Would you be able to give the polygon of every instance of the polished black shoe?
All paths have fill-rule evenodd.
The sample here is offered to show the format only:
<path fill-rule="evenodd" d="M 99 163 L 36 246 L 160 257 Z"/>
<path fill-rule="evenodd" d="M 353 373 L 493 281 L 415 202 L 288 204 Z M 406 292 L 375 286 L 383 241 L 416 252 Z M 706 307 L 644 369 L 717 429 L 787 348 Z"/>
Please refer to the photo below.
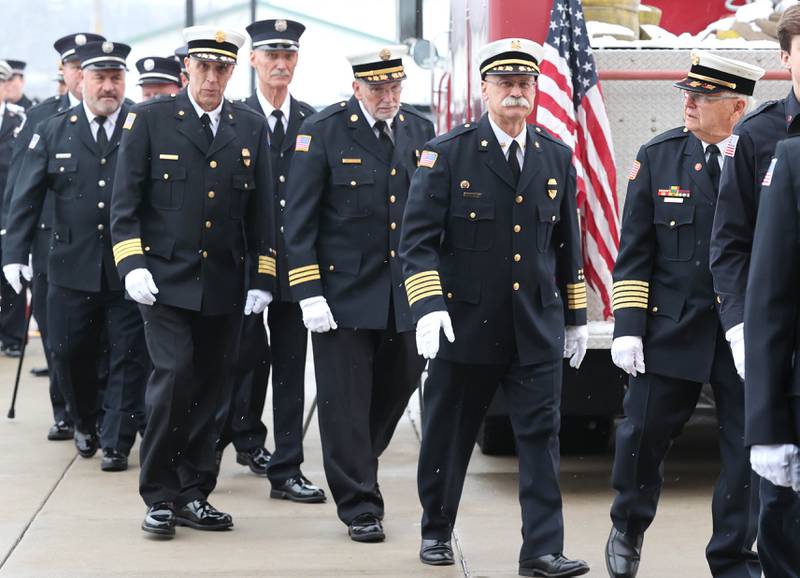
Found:
<path fill-rule="evenodd" d="M 31 374 L 37 377 L 45 377 L 49 376 L 49 371 L 48 367 L 44 366 L 46 367 L 35 367 L 30 370 Z"/>
<path fill-rule="evenodd" d="M 47 439 L 51 441 L 60 441 L 73 439 L 74 435 L 74 427 L 63 420 L 61 420 L 50 426 L 47 436 Z"/>
<path fill-rule="evenodd" d="M 236 460 L 238 464 L 247 466 L 250 468 L 251 472 L 259 476 L 267 476 L 267 468 L 272 456 L 270 452 L 262 447 L 251 450 L 242 452 L 237 452 Z"/>
<path fill-rule="evenodd" d="M 115 472 L 128 470 L 128 457 L 124 454 L 115 449 L 107 448 L 103 448 L 103 456 L 101 464 L 101 470 L 104 471 Z"/>
<path fill-rule="evenodd" d="M 543 577 L 546 578 L 579 576 L 588 573 L 590 569 L 587 563 L 582 560 L 572 560 L 568 559 L 561 554 L 553 554 L 519 562 L 519 576 Z"/>
<path fill-rule="evenodd" d="M 454 561 L 453 552 L 450 540 L 446 540 L 422 539 L 420 551 L 420 559 L 424 564 L 433 565 L 453 565 Z"/>
<path fill-rule="evenodd" d="M 606 546 L 605 553 L 606 565 L 609 575 L 613 578 L 634 578 L 637 574 L 640 560 L 641 550 L 643 539 L 643 535 L 629 535 L 618 530 L 613 525 Z"/>
<path fill-rule="evenodd" d="M 175 535 L 175 514 L 172 505 L 166 502 L 160 502 L 149 507 L 141 526 L 142 530 L 148 533 L 153 534 L 159 537 L 170 538 Z"/>
<path fill-rule="evenodd" d="M 74 433 L 74 441 L 76 448 L 81 456 L 85 458 L 90 458 L 94 456 L 98 449 L 98 438 L 96 434 L 83 432 L 75 428 Z"/>
<path fill-rule="evenodd" d="M 379 542 L 385 540 L 385 535 L 380 519 L 374 514 L 366 513 L 358 516 L 349 524 L 348 533 L 351 539 L 358 542 Z"/>
<path fill-rule="evenodd" d="M 204 499 L 195 499 L 182 507 L 175 512 L 175 524 L 182 526 L 187 526 L 199 530 L 216 531 L 230 529 L 233 525 L 232 517 L 229 514 L 218 511 Z"/>
<path fill-rule="evenodd" d="M 16 344 L 4 344 L 0 347 L 0 351 L 8 357 L 17 358 L 21 357 L 22 354 L 20 345 L 15 343 Z"/>
<path fill-rule="evenodd" d="M 277 499 L 284 499 L 302 503 L 321 503 L 326 501 L 326 497 L 324 491 L 320 488 L 313 485 L 301 473 L 301 475 L 290 478 L 277 486 L 273 485 L 270 494 L 270 498 Z"/>

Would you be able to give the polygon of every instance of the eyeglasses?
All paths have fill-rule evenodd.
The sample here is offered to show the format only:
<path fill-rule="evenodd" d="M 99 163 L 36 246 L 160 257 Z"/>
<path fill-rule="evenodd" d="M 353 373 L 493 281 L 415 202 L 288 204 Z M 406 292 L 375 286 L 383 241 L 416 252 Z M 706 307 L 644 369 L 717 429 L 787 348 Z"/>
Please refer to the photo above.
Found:
<path fill-rule="evenodd" d="M 389 94 L 393 96 L 399 96 L 402 90 L 402 84 L 398 83 L 390 86 L 377 86 L 369 85 L 368 88 L 369 93 L 373 96 L 383 96 Z"/>
<path fill-rule="evenodd" d="M 515 86 L 519 87 L 521 91 L 528 91 L 536 86 L 536 81 L 534 80 L 513 81 L 504 79 L 499 81 L 485 80 L 484 82 L 498 86 L 504 91 L 508 91 L 512 90 Z"/>
<path fill-rule="evenodd" d="M 723 100 L 738 99 L 741 97 L 731 95 L 713 96 L 701 94 L 689 91 L 683 90 L 682 93 L 684 100 L 690 100 L 700 105 L 716 102 Z"/>

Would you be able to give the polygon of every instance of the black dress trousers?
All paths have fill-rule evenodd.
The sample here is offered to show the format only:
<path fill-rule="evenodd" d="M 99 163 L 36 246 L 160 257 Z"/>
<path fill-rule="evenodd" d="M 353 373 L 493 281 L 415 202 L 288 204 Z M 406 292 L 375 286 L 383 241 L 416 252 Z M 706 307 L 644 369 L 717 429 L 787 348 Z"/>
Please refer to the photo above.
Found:
<path fill-rule="evenodd" d="M 531 365 L 521 365 L 515 360 L 509 365 L 462 364 L 434 358 L 429 365 L 429 374 L 424 389 L 423 435 L 418 468 L 418 490 L 423 509 L 422 539 L 450 540 L 454 527 L 466 473 L 479 428 L 497 388 L 501 386 L 507 400 L 519 456 L 519 496 L 522 512 L 522 529 L 523 543 L 520 554 L 520 561 L 563 551 L 564 538 L 561 495 L 559 484 L 559 442 L 562 359 Z"/>
<path fill-rule="evenodd" d="M 215 448 L 218 436 L 217 417 L 219 406 L 230 399 L 231 376 L 239 339 L 242 315 L 239 311 L 225 315 L 203 315 L 197 312 L 156 303 L 152 306 L 139 306 L 144 323 L 147 345 L 154 368 L 148 381 L 145 400 L 147 423 L 140 450 L 141 467 L 139 484 L 140 494 L 147 505 L 163 501 L 172 502 L 178 508 L 195 499 L 207 498 L 216 485 Z"/>
<path fill-rule="evenodd" d="M 317 388 L 318 411 L 324 467 L 327 481 L 336 504 L 339 518 L 347 525 L 360 514 L 370 513 L 383 517 L 384 506 L 377 482 L 378 459 L 387 446 L 414 390 L 424 367 L 424 359 L 417 354 L 414 332 L 396 332 L 393 324 L 394 314 L 389 314 L 390 326 L 385 330 L 339 329 L 325 333 L 312 333 L 312 340 Z"/>
<path fill-rule="evenodd" d="M 664 460 L 673 440 L 678 436 L 694 411 L 702 388 L 701 383 L 668 377 L 649 372 L 631 379 L 624 403 L 625 420 L 617 427 L 615 458 L 612 477 L 614 489 L 618 492 L 611 509 L 613 525 L 620 531 L 635 535 L 644 533 L 654 519 L 663 482 Z M 716 577 L 758 578 L 761 571 L 756 553 L 752 549 L 756 536 L 756 513 L 758 509 L 758 477 L 751 471 L 748 450 L 744 444 L 744 387 L 735 370 L 729 346 L 719 330 L 710 380 L 715 398 L 719 428 L 721 472 L 715 485 L 712 502 L 713 532 L 706 549 L 706 555 L 711 572 Z"/>
<path fill-rule="evenodd" d="M 6 346 L 14 345 L 20 347 L 25 336 L 26 316 L 26 309 L 27 303 L 26 291 L 17 294 L 11 286 L 9 285 L 4 276 L 0 276 L 0 321 L 0 343 Z"/>

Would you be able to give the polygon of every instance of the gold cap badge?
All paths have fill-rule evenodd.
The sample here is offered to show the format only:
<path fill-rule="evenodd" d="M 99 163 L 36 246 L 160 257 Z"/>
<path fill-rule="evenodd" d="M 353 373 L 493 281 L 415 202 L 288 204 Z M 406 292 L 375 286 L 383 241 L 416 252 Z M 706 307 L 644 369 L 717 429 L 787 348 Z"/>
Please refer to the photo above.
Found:
<path fill-rule="evenodd" d="M 225 32 L 221 30 L 220 30 L 216 32 L 215 36 L 215 40 L 217 43 L 221 43 L 225 42 L 226 36 Z"/>
<path fill-rule="evenodd" d="M 385 48 L 380 51 L 378 55 L 381 60 L 385 61 L 390 59 L 391 57 L 391 52 L 389 49 Z"/>

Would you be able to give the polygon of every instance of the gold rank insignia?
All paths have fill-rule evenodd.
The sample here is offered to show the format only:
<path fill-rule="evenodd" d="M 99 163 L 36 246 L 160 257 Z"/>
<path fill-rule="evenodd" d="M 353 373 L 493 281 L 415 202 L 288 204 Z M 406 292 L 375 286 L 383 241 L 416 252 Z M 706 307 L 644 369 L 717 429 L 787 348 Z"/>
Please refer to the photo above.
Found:
<path fill-rule="evenodd" d="M 217 43 L 221 43 L 225 42 L 226 38 L 226 35 L 224 31 L 221 30 L 216 32 L 215 36 L 215 40 Z"/>
<path fill-rule="evenodd" d="M 487 148 L 488 146 L 488 140 L 484 140 L 486 139 L 482 140 L 481 139 L 480 146 L 482 148 Z"/>
<path fill-rule="evenodd" d="M 557 180 L 554 178 L 549 178 L 547 182 L 548 190 L 548 195 L 551 200 L 556 198 L 558 192 L 556 186 L 557 188 Z"/>
<path fill-rule="evenodd" d="M 73 114 L 69 119 L 72 124 L 76 123 L 78 119 L 78 116 Z"/>
<path fill-rule="evenodd" d="M 462 180 L 460 183 L 461 190 L 462 189 L 468 189 L 470 186 L 470 182 L 467 180 Z"/>
<path fill-rule="evenodd" d="M 352 114 L 350 117 L 350 121 L 353 122 L 359 121 L 358 120 L 358 115 L 356 114 Z"/>
<path fill-rule="evenodd" d="M 250 152 L 248 148 L 242 148 L 241 154 L 242 158 L 242 161 L 245 167 L 249 167 L 251 164 L 251 157 Z"/>

